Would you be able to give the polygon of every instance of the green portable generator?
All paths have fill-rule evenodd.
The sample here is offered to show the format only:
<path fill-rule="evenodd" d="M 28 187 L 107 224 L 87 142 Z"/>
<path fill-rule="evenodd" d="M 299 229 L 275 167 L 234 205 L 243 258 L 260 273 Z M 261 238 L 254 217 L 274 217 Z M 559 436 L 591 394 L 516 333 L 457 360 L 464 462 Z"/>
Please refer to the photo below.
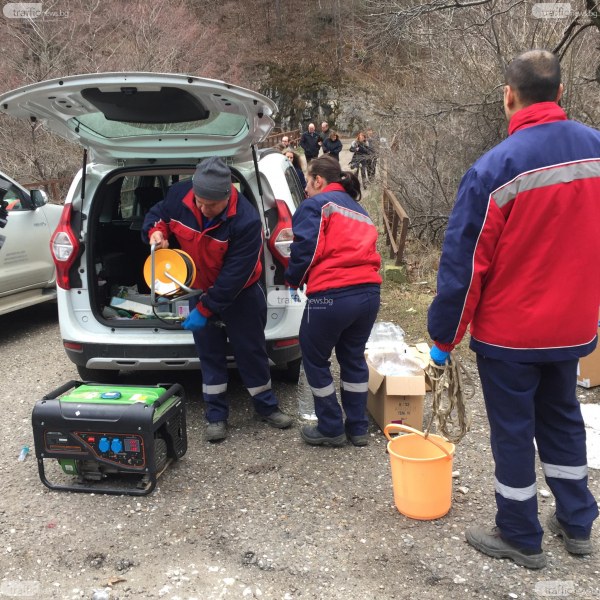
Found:
<path fill-rule="evenodd" d="M 155 488 L 157 479 L 171 462 L 183 456 L 187 448 L 185 400 L 182 387 L 178 384 L 159 384 L 155 386 L 134 386 L 87 384 L 71 381 L 46 395 L 37 402 L 32 413 L 32 421 L 35 449 L 40 479 L 49 489 L 114 494 L 147 495 Z M 56 477 L 49 478 L 46 461 L 56 461 L 60 467 L 55 469 Z"/>

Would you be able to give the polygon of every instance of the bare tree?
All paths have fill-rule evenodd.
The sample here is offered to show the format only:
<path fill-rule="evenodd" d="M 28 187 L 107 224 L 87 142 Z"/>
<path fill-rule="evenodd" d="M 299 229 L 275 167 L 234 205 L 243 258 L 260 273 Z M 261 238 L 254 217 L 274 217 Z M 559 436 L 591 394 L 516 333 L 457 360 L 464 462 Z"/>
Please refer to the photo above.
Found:
<path fill-rule="evenodd" d="M 387 80 L 377 81 L 377 88 L 387 109 L 379 115 L 380 128 L 389 141 L 390 185 L 408 212 L 414 232 L 423 241 L 440 242 L 460 178 L 471 163 L 505 136 L 506 126 L 502 106 L 503 70 L 510 60 L 521 51 L 537 46 L 560 51 L 566 88 L 563 105 L 571 116 L 593 125 L 600 124 L 596 66 L 599 62 L 598 47 L 597 13 L 590 11 L 591 0 L 580 1 L 579 11 L 571 20 L 536 17 L 533 3 L 522 0 L 494 0 L 409 2 L 405 0 L 367 0 L 359 22 L 372 41 L 365 53 L 384 57 L 394 69 L 386 69 Z"/>
<path fill-rule="evenodd" d="M 10 89 L 30 83 L 77 73 L 107 71 L 180 71 L 215 76 L 220 67 L 203 64 L 202 57 L 210 56 L 213 63 L 218 56 L 223 60 L 228 51 L 221 45 L 206 42 L 210 30 L 202 28 L 184 1 L 156 2 L 113 0 L 72 0 L 68 2 L 60 0 L 43 2 L 44 14 L 36 18 L 20 19 L 3 19 L 0 23 L 0 35 L 4 41 L 5 50 L 0 56 L 0 66 L 4 89 Z M 76 147 L 47 133 L 37 124 L 26 124 L 3 116 L 0 131 L 0 150 L 4 169 L 19 179 L 29 181 L 63 178 L 69 179 L 80 165 L 81 153 Z"/>
<path fill-rule="evenodd" d="M 600 34 L 597 0 L 572 0 L 573 14 L 563 19 L 535 18 L 533 0 L 320 0 L 299 6 L 291 0 L 172 0 L 45 0 L 43 16 L 36 19 L 0 19 L 0 35 L 3 42 L 0 64 L 4 89 L 74 73 L 130 70 L 178 72 L 217 78 L 284 96 L 295 127 L 326 85 L 339 89 L 338 106 L 353 95 L 369 99 L 369 107 L 359 108 L 388 141 L 391 184 L 406 207 L 422 239 L 439 240 L 460 177 L 472 161 L 506 134 L 501 101 L 502 71 L 510 59 L 525 48 L 542 47 L 554 49 L 561 58 L 566 88 L 563 104 L 571 116 L 591 124 L 600 124 L 600 108 L 597 98 L 600 75 L 598 49 Z M 2 116 L 0 143 L 3 163 L 12 175 L 26 179 L 68 176 L 79 166 L 80 154 L 34 125 L 27 126 Z"/>

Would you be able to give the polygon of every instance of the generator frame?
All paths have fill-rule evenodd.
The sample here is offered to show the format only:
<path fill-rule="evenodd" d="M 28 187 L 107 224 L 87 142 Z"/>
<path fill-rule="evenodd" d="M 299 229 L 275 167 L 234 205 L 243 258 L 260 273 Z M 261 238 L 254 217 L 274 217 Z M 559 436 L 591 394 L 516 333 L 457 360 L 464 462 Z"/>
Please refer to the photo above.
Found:
<path fill-rule="evenodd" d="M 68 491 L 140 496 L 149 494 L 155 489 L 158 478 L 172 461 L 179 459 L 187 450 L 185 399 L 182 386 L 178 384 L 157 384 L 153 386 L 140 386 L 147 389 L 167 388 L 153 403 L 134 402 L 116 407 L 109 403 L 61 402 L 61 397 L 71 390 L 91 383 L 72 380 L 47 394 L 36 404 L 32 412 L 32 423 L 37 463 L 40 480 L 50 489 Z M 142 478 L 138 487 L 114 487 L 105 483 L 101 485 L 86 482 L 82 476 L 76 483 L 66 484 L 51 482 L 46 475 L 44 461 L 49 459 L 72 461 L 94 461 L 111 469 L 110 475 L 137 475 Z M 99 452 L 95 438 L 99 435 L 113 435 L 121 442 L 126 436 L 139 450 L 136 456 L 140 455 L 144 458 L 134 461 L 127 461 L 116 454 L 112 457 Z M 157 465 L 156 436 L 157 431 L 166 433 L 167 457 L 163 465 Z M 138 386 L 96 384 L 100 387 L 112 389 L 141 388 Z M 58 444 L 49 444 L 48 438 L 49 433 L 63 436 Z M 100 475 L 105 475 L 99 466 Z"/>

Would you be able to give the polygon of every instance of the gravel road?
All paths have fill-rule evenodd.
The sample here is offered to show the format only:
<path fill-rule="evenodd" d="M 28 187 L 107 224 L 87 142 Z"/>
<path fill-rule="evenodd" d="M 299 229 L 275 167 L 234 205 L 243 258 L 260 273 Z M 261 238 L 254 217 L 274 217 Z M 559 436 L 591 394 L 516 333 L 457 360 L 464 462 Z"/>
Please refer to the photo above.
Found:
<path fill-rule="evenodd" d="M 2 500 L 0 516 L 0 598 L 73 599 L 80 598 L 199 599 L 236 598 L 353 600 L 418 598 L 422 600 L 460 598 L 600 598 L 599 557 L 574 558 L 565 551 L 559 540 L 550 534 L 543 539 L 550 565 L 540 572 L 528 571 L 508 561 L 491 560 L 471 549 L 464 540 L 464 528 L 474 522 L 491 523 L 495 512 L 487 422 L 480 393 L 471 400 L 473 428 L 456 450 L 453 504 L 448 516 L 435 521 L 415 521 L 403 516 L 395 509 L 385 436 L 371 423 L 369 447 L 332 449 L 307 447 L 300 439 L 297 428 L 279 432 L 253 420 L 248 398 L 239 383 L 234 383 L 230 437 L 220 445 L 204 443 L 202 406 L 196 374 L 169 374 L 184 385 L 187 394 L 189 450 L 185 456 L 166 471 L 153 494 L 141 498 L 49 491 L 39 480 L 34 456 L 16 461 L 22 444 L 33 446 L 30 419 L 35 400 L 78 375 L 62 350 L 55 305 L 47 305 L 0 317 L 2 368 L 0 387 L 4 415 L 0 423 Z M 286 411 L 295 412 L 301 388 L 275 381 L 275 389 Z M 542 495 L 546 487 L 541 476 L 538 482 L 540 514 L 544 520 L 553 510 L 553 498 Z M 600 472 L 591 470 L 591 489 L 600 498 Z M 582 401 L 598 401 L 597 393 L 581 391 Z M 124 377 L 123 382 L 156 382 L 147 375 L 142 378 Z"/>

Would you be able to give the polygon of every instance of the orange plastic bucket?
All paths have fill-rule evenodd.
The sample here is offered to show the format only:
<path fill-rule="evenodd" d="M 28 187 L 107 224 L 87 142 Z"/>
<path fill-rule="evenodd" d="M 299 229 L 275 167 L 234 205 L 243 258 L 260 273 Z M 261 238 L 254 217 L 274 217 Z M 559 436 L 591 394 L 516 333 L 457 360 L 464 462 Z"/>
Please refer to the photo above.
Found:
<path fill-rule="evenodd" d="M 408 517 L 420 520 L 430 520 L 442 517 L 450 511 L 452 492 L 452 465 L 455 445 L 440 436 L 432 434 L 427 435 L 413 428 L 399 424 L 390 424 L 385 427 L 384 432 L 389 441 L 387 447 L 390 458 L 394 499 L 398 511 Z M 400 432 L 408 434 L 392 438 L 390 434 Z"/>

